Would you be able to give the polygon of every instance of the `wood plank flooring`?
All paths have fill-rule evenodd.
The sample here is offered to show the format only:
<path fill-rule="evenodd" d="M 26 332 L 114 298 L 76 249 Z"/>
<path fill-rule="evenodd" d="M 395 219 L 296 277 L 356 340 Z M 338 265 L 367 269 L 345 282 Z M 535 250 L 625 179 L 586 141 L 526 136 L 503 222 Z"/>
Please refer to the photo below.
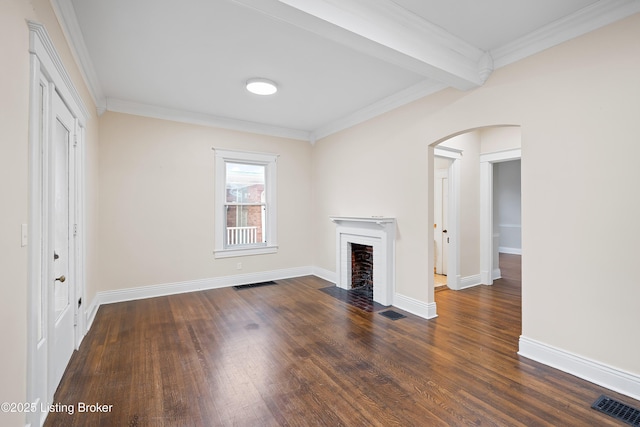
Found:
<path fill-rule="evenodd" d="M 50 413 L 45 426 L 478 426 L 612 426 L 621 424 L 589 407 L 603 393 L 638 408 L 637 401 L 516 355 L 520 330 L 520 277 L 519 256 L 500 259 L 504 277 L 491 287 L 481 286 L 462 291 L 443 290 L 435 293 L 439 317 L 428 321 L 397 309 L 408 317 L 394 321 L 350 306 L 318 290 L 331 284 L 313 276 L 279 281 L 277 285 L 238 290 L 228 288 L 101 306 L 92 328 L 73 357 L 56 394 L 56 403 L 77 407 L 78 403 L 113 405 L 109 413 Z"/>

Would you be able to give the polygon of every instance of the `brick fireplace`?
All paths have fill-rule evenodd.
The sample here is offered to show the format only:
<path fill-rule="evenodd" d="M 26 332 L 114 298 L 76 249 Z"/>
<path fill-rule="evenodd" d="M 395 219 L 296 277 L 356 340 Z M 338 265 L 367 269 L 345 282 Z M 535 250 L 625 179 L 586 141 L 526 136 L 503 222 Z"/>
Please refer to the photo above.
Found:
<path fill-rule="evenodd" d="M 373 246 L 350 243 L 351 249 L 351 281 L 350 279 L 351 288 L 373 287 Z"/>
<path fill-rule="evenodd" d="M 395 233 L 396 223 L 394 218 L 383 218 L 373 217 L 369 218 L 351 217 L 330 217 L 336 225 L 336 286 L 345 289 L 350 289 L 368 284 L 373 287 L 373 300 L 385 306 L 392 305 L 395 291 Z"/>

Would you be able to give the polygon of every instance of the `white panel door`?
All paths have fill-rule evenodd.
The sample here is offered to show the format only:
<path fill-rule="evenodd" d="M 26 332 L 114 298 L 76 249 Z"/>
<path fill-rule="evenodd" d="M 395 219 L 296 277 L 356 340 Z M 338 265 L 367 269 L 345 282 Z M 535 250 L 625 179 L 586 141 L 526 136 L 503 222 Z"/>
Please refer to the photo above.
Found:
<path fill-rule="evenodd" d="M 442 224 L 442 241 L 441 258 L 442 260 L 441 273 L 438 274 L 447 275 L 448 271 L 447 264 L 448 266 L 449 241 L 448 229 L 449 227 L 448 223 L 449 211 L 449 182 L 448 178 L 443 178 L 442 181 L 442 216 L 441 220 Z"/>
<path fill-rule="evenodd" d="M 74 350 L 74 323 L 75 312 L 74 308 L 75 292 L 73 272 L 73 233 L 74 201 L 72 169 L 75 120 L 68 108 L 56 93 L 53 98 L 52 148 L 53 206 L 52 230 L 53 262 L 52 274 L 50 279 L 53 292 L 50 292 L 49 306 L 51 310 L 49 318 L 51 335 L 50 372 L 50 395 L 56 389 Z"/>
<path fill-rule="evenodd" d="M 434 251 L 435 255 L 434 264 L 436 274 L 447 275 L 447 262 L 449 238 L 448 237 L 448 219 L 449 195 L 448 170 L 442 169 L 438 169 L 435 174 L 434 187 Z"/>

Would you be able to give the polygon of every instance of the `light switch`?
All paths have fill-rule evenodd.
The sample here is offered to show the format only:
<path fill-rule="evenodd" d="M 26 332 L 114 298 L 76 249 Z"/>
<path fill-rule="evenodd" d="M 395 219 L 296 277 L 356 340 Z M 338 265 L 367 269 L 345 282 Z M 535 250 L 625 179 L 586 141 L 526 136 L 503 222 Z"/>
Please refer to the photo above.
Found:
<path fill-rule="evenodd" d="M 27 224 L 21 224 L 21 246 L 23 247 L 27 246 L 28 240 L 28 228 Z"/>

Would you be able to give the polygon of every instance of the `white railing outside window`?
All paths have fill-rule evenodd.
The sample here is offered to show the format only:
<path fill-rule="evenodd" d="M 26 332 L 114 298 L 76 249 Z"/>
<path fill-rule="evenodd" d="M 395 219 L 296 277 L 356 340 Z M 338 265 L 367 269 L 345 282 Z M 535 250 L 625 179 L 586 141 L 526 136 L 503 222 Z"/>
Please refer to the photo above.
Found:
<path fill-rule="evenodd" d="M 227 227 L 227 245 L 236 245 L 253 244 L 257 243 L 257 233 L 258 227 L 254 226 L 248 227 Z"/>

